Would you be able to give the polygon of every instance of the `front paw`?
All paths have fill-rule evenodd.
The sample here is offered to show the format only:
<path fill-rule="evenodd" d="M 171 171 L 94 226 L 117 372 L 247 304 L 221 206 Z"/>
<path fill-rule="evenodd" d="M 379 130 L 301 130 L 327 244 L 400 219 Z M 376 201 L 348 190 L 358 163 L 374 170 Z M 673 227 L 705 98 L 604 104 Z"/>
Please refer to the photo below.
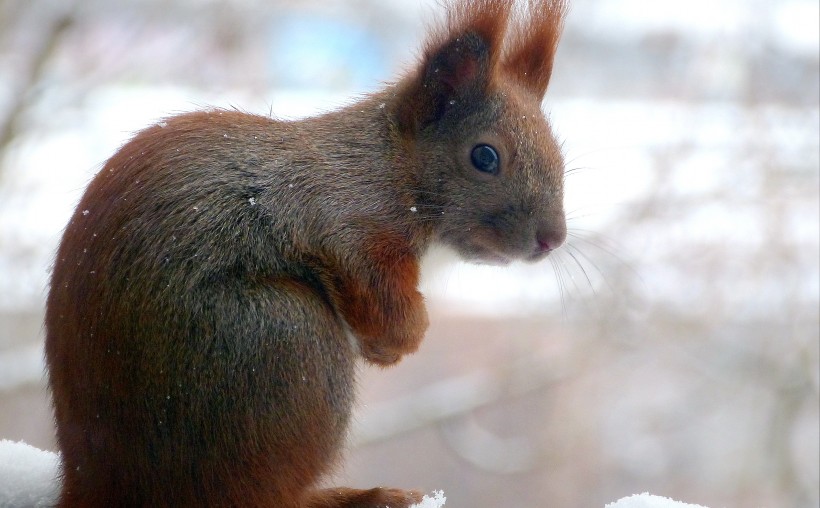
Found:
<path fill-rule="evenodd" d="M 406 305 L 401 316 L 385 316 L 379 320 L 380 326 L 370 327 L 366 330 L 357 330 L 353 326 L 352 331 L 358 339 L 358 343 L 361 354 L 367 361 L 380 366 L 388 366 L 397 363 L 404 355 L 413 353 L 417 351 L 424 337 L 429 323 L 427 313 L 420 296 L 414 301 L 415 305 Z"/>
<path fill-rule="evenodd" d="M 390 330 L 379 336 L 362 338 L 359 343 L 362 356 L 369 362 L 379 366 L 389 366 L 395 364 L 405 355 L 414 353 L 418 350 L 427 328 L 427 312 L 423 309 L 419 319 L 413 322 L 412 326 L 407 326 L 401 329 Z"/>
<path fill-rule="evenodd" d="M 364 343 L 360 345 L 362 357 L 372 364 L 383 367 L 391 366 L 401 360 L 403 354 L 397 351 L 386 348 L 378 344 L 368 343 Z"/>

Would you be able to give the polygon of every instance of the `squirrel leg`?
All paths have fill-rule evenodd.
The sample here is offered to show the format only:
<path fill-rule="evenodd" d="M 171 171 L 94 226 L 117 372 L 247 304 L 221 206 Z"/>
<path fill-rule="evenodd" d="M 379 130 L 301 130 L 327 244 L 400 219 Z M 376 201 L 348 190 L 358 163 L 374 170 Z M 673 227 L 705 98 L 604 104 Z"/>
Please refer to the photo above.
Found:
<path fill-rule="evenodd" d="M 364 490 L 345 488 L 333 488 L 309 492 L 303 503 L 302 508 L 381 508 L 387 506 L 391 508 L 408 508 L 421 501 L 423 496 L 420 492 L 396 489 L 376 488 Z"/>

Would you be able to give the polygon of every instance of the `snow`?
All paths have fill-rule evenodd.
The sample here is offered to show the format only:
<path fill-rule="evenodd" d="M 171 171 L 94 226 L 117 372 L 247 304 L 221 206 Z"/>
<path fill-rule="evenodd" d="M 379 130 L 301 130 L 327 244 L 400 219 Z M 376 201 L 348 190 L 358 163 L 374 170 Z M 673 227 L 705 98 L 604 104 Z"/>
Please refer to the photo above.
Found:
<path fill-rule="evenodd" d="M 55 505 L 58 495 L 58 487 L 59 455 L 55 453 L 41 450 L 21 442 L 0 440 L 0 508 L 46 507 Z M 605 508 L 706 508 L 699 505 L 681 503 L 664 497 L 655 496 L 644 493 L 621 499 L 615 503 L 607 504 Z M 410 508 L 442 508 L 447 500 L 442 491 L 438 491 L 424 497 L 422 501 Z"/>
<path fill-rule="evenodd" d="M 410 508 L 439 508 L 444 506 L 446 498 L 441 491 L 433 492 L 433 497 L 425 496 L 420 503 L 414 505 Z"/>
<path fill-rule="evenodd" d="M 0 444 L 0 508 L 46 507 L 55 505 L 58 494 L 58 484 L 54 479 L 58 477 L 59 455 L 51 452 L 40 450 L 24 443 L 2 440 Z"/>
<path fill-rule="evenodd" d="M 623 498 L 614 503 L 607 504 L 605 508 L 706 508 L 700 505 L 688 504 L 676 501 L 663 497 L 651 495 L 646 493 Z"/>

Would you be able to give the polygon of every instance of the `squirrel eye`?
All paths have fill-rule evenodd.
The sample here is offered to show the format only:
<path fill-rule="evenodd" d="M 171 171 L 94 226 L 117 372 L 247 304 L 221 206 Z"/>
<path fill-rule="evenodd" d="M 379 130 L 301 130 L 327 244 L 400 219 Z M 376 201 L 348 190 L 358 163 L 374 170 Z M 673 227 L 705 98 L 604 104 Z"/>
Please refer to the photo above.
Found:
<path fill-rule="evenodd" d="M 495 175 L 499 172 L 500 162 L 499 156 L 496 150 L 492 146 L 485 144 L 479 144 L 473 148 L 471 155 L 471 161 L 475 168 L 482 172 L 483 172 Z"/>

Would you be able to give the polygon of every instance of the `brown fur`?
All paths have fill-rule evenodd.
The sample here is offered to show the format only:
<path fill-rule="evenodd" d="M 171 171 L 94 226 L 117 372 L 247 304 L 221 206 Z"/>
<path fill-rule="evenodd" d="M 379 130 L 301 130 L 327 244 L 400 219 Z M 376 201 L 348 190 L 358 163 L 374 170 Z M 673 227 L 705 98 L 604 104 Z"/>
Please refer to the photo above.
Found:
<path fill-rule="evenodd" d="M 530 2 L 531 17 L 523 18 L 504 0 L 462 0 L 450 6 L 446 23 L 431 31 L 418 67 L 400 81 L 344 109 L 298 122 L 284 122 L 234 111 L 208 111 L 179 115 L 141 132 L 111 158 L 89 186 L 66 229 L 56 257 L 46 313 L 46 353 L 63 465 L 60 506 L 262 506 L 287 508 L 406 507 L 419 499 L 419 493 L 390 489 L 313 489 L 336 462 L 345 437 L 353 399 L 355 363 L 359 355 L 377 365 L 391 365 L 418 348 L 428 323 L 418 286 L 418 260 L 432 242 L 447 243 L 468 259 L 489 262 L 541 259 L 564 240 L 563 157 L 540 108 L 565 10 L 564 1 Z M 498 174 L 481 173 L 471 164 L 471 150 L 482 142 L 494 146 L 502 162 Z"/>

